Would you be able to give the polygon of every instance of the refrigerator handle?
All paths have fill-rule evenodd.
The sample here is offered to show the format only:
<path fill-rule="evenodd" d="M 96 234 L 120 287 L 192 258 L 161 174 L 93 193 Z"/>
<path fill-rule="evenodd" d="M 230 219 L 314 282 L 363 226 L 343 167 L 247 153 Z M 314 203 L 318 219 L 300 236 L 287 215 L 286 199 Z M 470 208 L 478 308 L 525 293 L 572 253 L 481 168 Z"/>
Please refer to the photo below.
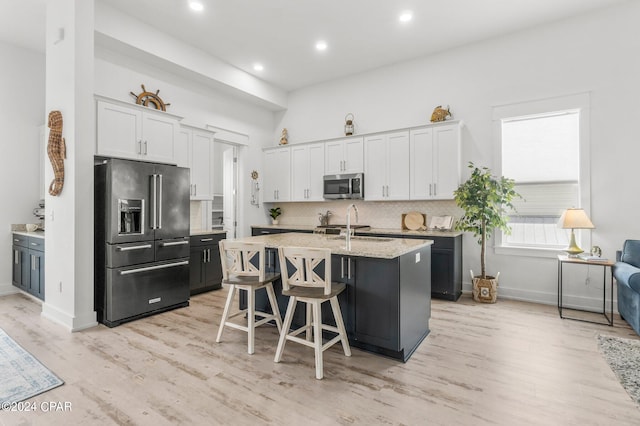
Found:
<path fill-rule="evenodd" d="M 158 210 L 158 223 L 157 228 L 160 229 L 162 228 L 162 214 L 163 202 L 162 198 L 163 188 L 163 176 L 162 174 L 158 174 L 159 184 L 158 197 L 159 201 L 157 206 Z"/>
<path fill-rule="evenodd" d="M 157 229 L 157 174 L 152 174 L 151 179 L 152 183 L 151 184 L 152 187 L 151 194 L 153 198 L 151 202 L 152 209 L 151 216 L 152 216 L 151 223 L 151 229 Z"/>
<path fill-rule="evenodd" d="M 120 271 L 120 275 L 126 275 L 139 273 L 149 271 L 169 268 L 179 266 L 186 265 L 190 264 L 188 260 L 177 262 L 174 263 L 164 264 L 146 267 L 144 267 L 128 270 Z"/>

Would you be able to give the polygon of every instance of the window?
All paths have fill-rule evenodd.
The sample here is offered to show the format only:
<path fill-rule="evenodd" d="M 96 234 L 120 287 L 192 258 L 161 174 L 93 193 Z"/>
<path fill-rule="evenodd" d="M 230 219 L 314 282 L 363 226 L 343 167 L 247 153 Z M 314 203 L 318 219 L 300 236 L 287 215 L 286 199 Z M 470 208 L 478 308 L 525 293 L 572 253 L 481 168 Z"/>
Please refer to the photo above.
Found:
<path fill-rule="evenodd" d="M 588 206 L 588 125 L 588 94 L 569 97 L 498 107 L 494 109 L 495 123 L 500 142 L 500 155 L 501 175 L 516 180 L 516 190 L 524 197 L 513 202 L 517 210 L 511 213 L 509 220 L 511 235 L 497 234 L 496 248 L 541 250 L 545 249 L 557 251 L 569 245 L 568 231 L 558 227 L 557 223 L 565 208 Z"/>

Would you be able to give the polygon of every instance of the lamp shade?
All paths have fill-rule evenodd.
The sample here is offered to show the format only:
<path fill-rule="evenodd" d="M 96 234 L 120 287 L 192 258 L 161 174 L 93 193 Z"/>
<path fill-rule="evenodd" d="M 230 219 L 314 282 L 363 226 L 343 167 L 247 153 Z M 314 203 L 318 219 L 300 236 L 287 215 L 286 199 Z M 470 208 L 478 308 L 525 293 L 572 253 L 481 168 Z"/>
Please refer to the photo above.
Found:
<path fill-rule="evenodd" d="M 591 229 L 595 228 L 593 224 L 583 209 L 579 208 L 572 208 L 565 210 L 558 223 L 561 228 L 566 229 Z"/>

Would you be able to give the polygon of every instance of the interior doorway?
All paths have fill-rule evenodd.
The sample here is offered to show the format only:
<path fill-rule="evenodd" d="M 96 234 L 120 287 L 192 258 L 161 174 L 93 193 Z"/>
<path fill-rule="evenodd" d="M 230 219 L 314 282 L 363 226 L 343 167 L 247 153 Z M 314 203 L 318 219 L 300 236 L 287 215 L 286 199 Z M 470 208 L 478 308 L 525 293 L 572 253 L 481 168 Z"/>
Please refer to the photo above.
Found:
<path fill-rule="evenodd" d="M 238 175 L 238 150 L 237 145 L 217 140 L 214 141 L 215 145 L 214 158 L 216 159 L 215 180 L 215 188 L 216 196 L 211 210 L 212 224 L 212 228 L 225 230 L 227 238 L 237 238 L 238 193 L 237 189 Z"/>

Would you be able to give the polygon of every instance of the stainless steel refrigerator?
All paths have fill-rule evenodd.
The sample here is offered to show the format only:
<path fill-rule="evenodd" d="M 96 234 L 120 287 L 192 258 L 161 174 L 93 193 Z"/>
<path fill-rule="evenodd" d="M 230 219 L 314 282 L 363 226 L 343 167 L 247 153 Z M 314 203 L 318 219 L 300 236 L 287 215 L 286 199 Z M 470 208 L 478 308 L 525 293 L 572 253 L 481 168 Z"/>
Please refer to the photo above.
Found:
<path fill-rule="evenodd" d="M 129 321 L 189 304 L 189 238 L 190 234 L 189 187 L 189 169 L 175 166 L 118 159 L 102 159 L 95 164 L 95 307 L 99 321 L 110 327 Z"/>

